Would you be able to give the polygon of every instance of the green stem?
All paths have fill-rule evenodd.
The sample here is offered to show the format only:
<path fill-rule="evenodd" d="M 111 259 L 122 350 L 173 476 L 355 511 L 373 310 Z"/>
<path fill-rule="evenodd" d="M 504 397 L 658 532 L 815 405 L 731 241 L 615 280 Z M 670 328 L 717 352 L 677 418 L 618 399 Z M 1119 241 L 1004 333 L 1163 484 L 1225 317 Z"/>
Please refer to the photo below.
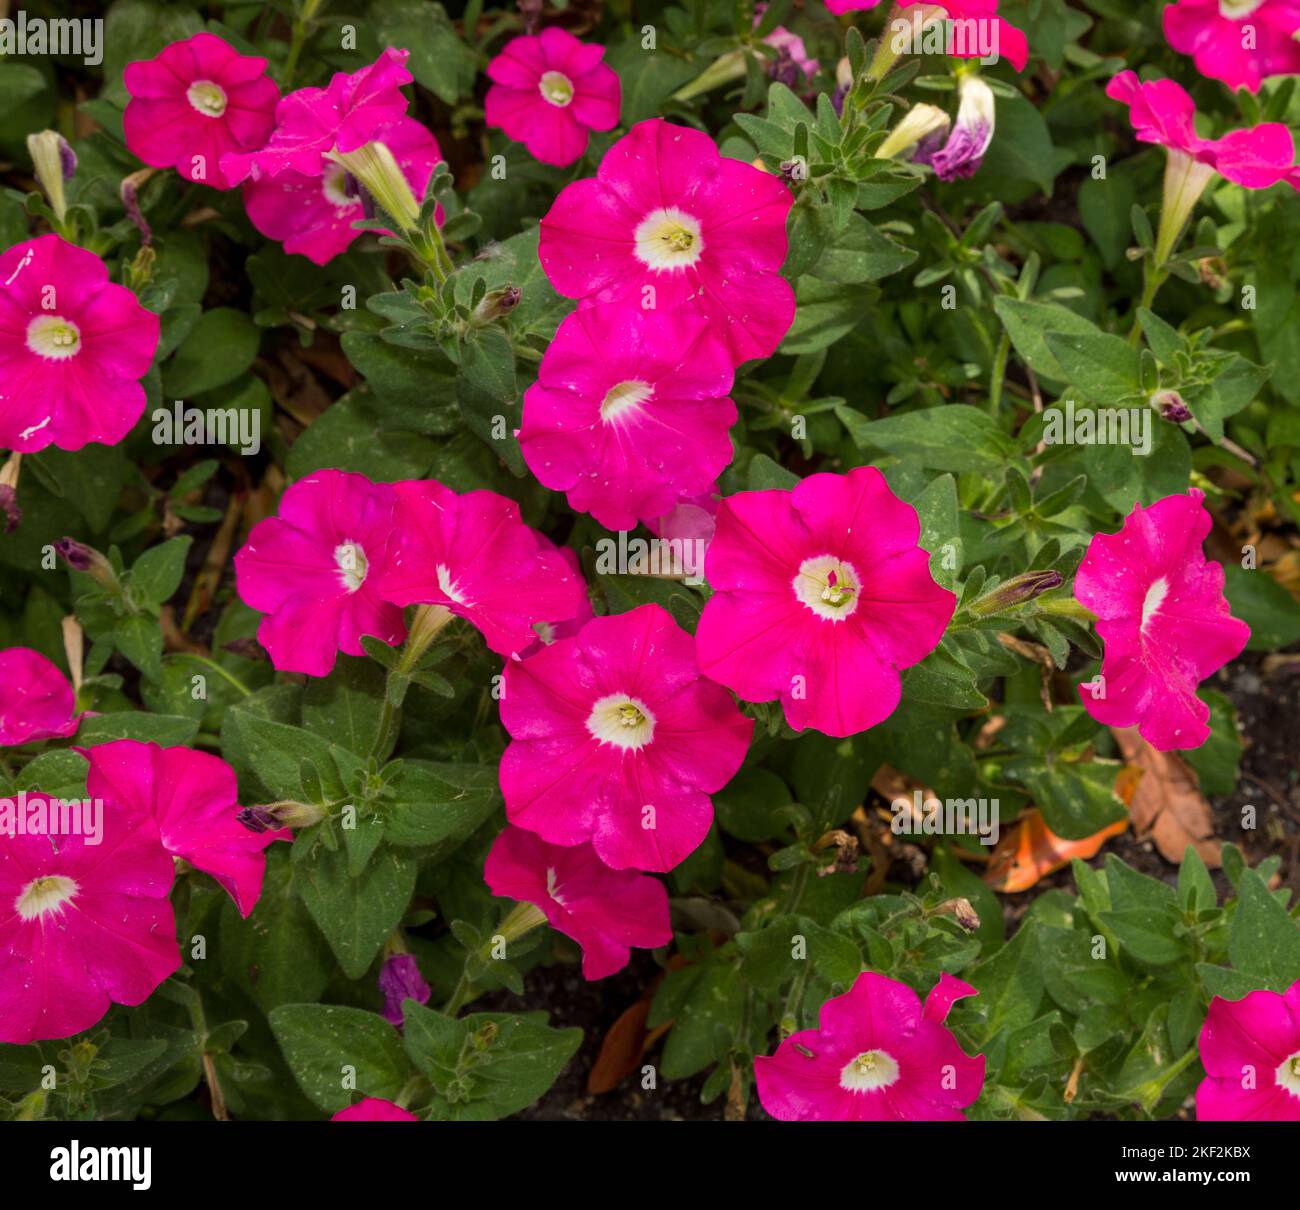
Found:
<path fill-rule="evenodd" d="M 1004 329 L 1000 339 L 993 365 L 990 383 L 989 402 L 990 413 L 996 416 L 1000 406 L 1009 355 L 1011 344 L 1009 333 Z"/>
<path fill-rule="evenodd" d="M 1142 298 L 1135 312 L 1132 327 L 1128 338 L 1131 345 L 1137 348 L 1141 335 L 1141 324 L 1140 311 L 1150 309 L 1160 288 L 1169 276 L 1168 271 L 1159 260 L 1159 251 L 1156 255 L 1158 263 L 1153 263 L 1149 260 L 1144 261 L 1144 286 Z"/>
<path fill-rule="evenodd" d="M 795 914 L 805 891 L 812 869 L 812 862 L 806 862 L 795 870 L 783 915 Z"/>
<path fill-rule="evenodd" d="M 308 32 L 308 28 L 324 0 L 305 0 L 292 25 L 290 49 L 286 61 L 283 73 L 283 83 L 285 91 L 289 90 Z"/>
<path fill-rule="evenodd" d="M 210 658 L 191 652 L 179 652 L 178 654 L 211 668 L 245 696 L 251 696 L 252 691 L 244 682 Z"/>

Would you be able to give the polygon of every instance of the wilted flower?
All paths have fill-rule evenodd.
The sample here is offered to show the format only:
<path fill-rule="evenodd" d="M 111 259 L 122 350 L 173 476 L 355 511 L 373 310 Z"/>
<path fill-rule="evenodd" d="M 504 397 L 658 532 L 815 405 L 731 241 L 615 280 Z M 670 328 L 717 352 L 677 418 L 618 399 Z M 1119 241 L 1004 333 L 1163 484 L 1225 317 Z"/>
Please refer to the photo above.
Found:
<path fill-rule="evenodd" d="M 408 999 L 427 1004 L 431 994 L 430 986 L 422 976 L 415 958 L 407 953 L 397 953 L 390 956 L 383 965 L 378 976 L 378 987 L 386 1002 L 381 1014 L 394 1026 L 401 1027 L 404 1021 L 403 1002 Z"/>
<path fill-rule="evenodd" d="M 944 146 L 930 157 L 929 161 L 939 179 L 947 181 L 972 177 L 980 166 L 993 137 L 995 122 L 995 103 L 993 93 L 978 75 L 968 72 L 962 76 L 959 85 L 960 104 L 956 121 Z"/>

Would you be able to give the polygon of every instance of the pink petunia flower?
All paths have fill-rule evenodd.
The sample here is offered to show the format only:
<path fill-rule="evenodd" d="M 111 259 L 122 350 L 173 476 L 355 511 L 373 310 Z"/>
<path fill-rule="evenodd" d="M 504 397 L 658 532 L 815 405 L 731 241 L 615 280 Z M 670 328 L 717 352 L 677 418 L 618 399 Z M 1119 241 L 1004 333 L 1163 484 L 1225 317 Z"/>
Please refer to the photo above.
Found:
<path fill-rule="evenodd" d="M 907 984 L 865 970 L 847 993 L 826 1001 L 821 1008 L 818 1028 L 794 1033 L 780 1043 L 775 1055 L 755 1058 L 755 1077 L 760 1101 L 768 1114 L 785 1121 L 964 1121 L 962 1110 L 980 1097 L 984 1076 L 985 1056 L 968 1057 L 944 1023 L 955 1000 L 977 994 L 976 989 L 944 972 L 923 1003 Z"/>
<path fill-rule="evenodd" d="M 108 269 L 99 257 L 51 233 L 17 244 L 0 254 L 0 447 L 24 453 L 40 451 L 50 445 L 76 451 L 91 441 L 111 445 L 123 439 L 143 413 L 146 393 L 139 380 L 149 372 L 159 340 L 160 318 L 140 305 L 133 291 L 108 281 Z"/>
<path fill-rule="evenodd" d="M 1257 989 L 1236 1002 L 1213 996 L 1199 1039 L 1200 1058 L 1207 1074 L 1197 1090 L 1196 1105 L 1198 1121 L 1300 1121 L 1300 981 L 1294 982 L 1284 994 Z"/>
<path fill-rule="evenodd" d="M 560 27 L 548 27 L 539 35 L 514 37 L 489 64 L 486 72 L 492 82 L 484 101 L 486 126 L 501 129 L 512 141 L 521 142 L 538 161 L 563 167 L 579 159 L 586 152 L 590 130 L 607 131 L 617 126 L 621 102 L 621 87 L 618 75 L 603 61 L 604 46 L 584 43 Z"/>
<path fill-rule="evenodd" d="M 702 843 L 714 816 L 710 796 L 723 788 L 744 762 L 754 722 L 742 715 L 726 690 L 700 677 L 692 639 L 659 605 L 644 605 L 621 615 L 593 618 L 575 638 L 560 641 L 521 662 L 506 666 L 501 707 L 502 722 L 512 738 L 499 766 L 508 819 L 555 845 L 575 845 L 590 840 L 601 860 L 615 869 L 670 870 Z"/>
<path fill-rule="evenodd" d="M 924 33 L 942 21 L 948 21 L 946 52 L 960 58 L 982 57 L 989 52 L 1009 60 L 1018 71 L 1023 71 L 1028 61 L 1028 45 L 1025 33 L 997 15 L 998 0 L 945 0 L 945 3 L 900 3 L 892 13 L 881 37 L 889 45 L 897 38 L 902 48 L 894 53 L 921 53 L 927 45 Z M 883 0 L 826 0 L 828 10 L 835 15 L 875 9 Z"/>
<path fill-rule="evenodd" d="M 572 509 L 590 513 L 607 529 L 626 530 L 669 511 L 679 498 L 704 492 L 734 456 L 729 431 L 739 413 L 729 396 L 734 370 L 725 348 L 710 336 L 706 317 L 690 310 L 646 311 L 622 303 L 577 310 L 562 322 L 542 361 L 537 381 L 525 394 L 519 441 L 525 461 L 544 487 L 565 492 Z"/>
<path fill-rule="evenodd" d="M 394 543 L 388 559 L 378 578 L 377 590 L 383 599 L 401 606 L 417 603 L 439 605 L 470 622 L 482 633 L 490 649 L 508 658 L 521 654 L 538 640 L 538 624 L 563 622 L 588 607 L 585 586 L 575 567 L 548 540 L 522 522 L 517 503 L 489 491 L 473 491 L 461 496 L 435 481 L 409 481 L 395 484 Z"/>
<path fill-rule="evenodd" d="M 332 1115 L 331 1121 L 419 1121 L 418 1116 L 383 1098 L 367 1097 L 357 1103 Z"/>
<path fill-rule="evenodd" d="M 257 523 L 235 558 L 237 591 L 245 604 L 266 614 L 257 633 L 277 669 L 324 677 L 333 668 L 338 651 L 351 655 L 365 654 L 360 639 L 368 635 L 394 646 L 407 635 L 401 609 L 377 590 L 377 582 L 388 566 L 395 496 L 393 485 L 372 483 L 362 475 L 329 469 L 318 471 L 291 486 L 281 498 L 278 515 Z"/>
<path fill-rule="evenodd" d="M 128 63 L 122 76 L 130 98 L 122 119 L 127 148 L 145 163 L 157 168 L 174 168 L 187 180 L 227 189 L 219 170 L 222 156 L 260 149 L 272 131 L 280 91 L 266 73 L 267 59 L 241 55 L 223 39 L 202 31 L 183 41 L 170 43 L 155 59 Z"/>
<path fill-rule="evenodd" d="M 248 917 L 260 897 L 265 868 L 264 849 L 275 840 L 292 840 L 292 833 L 285 829 L 257 834 L 238 823 L 237 782 L 233 768 L 216 756 L 182 747 L 162 748 L 159 744 L 122 739 L 79 750 L 89 763 L 87 793 L 115 807 L 153 815 L 161 843 L 168 853 L 211 875 L 228 893 L 243 917 Z"/>
<path fill-rule="evenodd" d="M 563 296 L 578 299 L 583 307 L 620 300 L 647 310 L 689 306 L 703 314 L 736 363 L 771 355 L 794 319 L 795 303 L 792 286 L 778 273 L 787 252 L 786 219 L 794 198 L 779 178 L 742 162 L 721 156 L 714 141 L 705 133 L 654 118 L 637 124 L 607 152 L 595 176 L 566 185 L 540 224 L 539 258 L 551 283 Z"/>
<path fill-rule="evenodd" d="M 28 648 L 16 647 L 0 651 L 0 746 L 14 746 L 52 738 L 64 738 L 75 734 L 83 715 L 75 712 L 75 695 L 72 687 L 56 665 L 38 652 Z"/>
<path fill-rule="evenodd" d="M 378 987 L 386 1002 L 381 1014 L 398 1029 L 404 1025 L 404 1000 L 411 999 L 426 1005 L 431 995 L 431 988 L 421 974 L 416 959 L 408 953 L 395 953 L 388 957 L 381 968 L 378 978 Z"/>
<path fill-rule="evenodd" d="M 819 62 L 809 56 L 803 38 L 778 24 L 761 40 L 778 52 L 776 60 L 767 65 L 767 73 L 793 89 L 813 77 L 819 69 Z M 767 9 L 766 3 L 757 3 L 754 10 L 753 27 L 757 29 Z"/>
<path fill-rule="evenodd" d="M 1294 144 L 1290 130 L 1283 123 L 1271 122 L 1233 131 L 1217 139 L 1206 139 L 1196 135 L 1194 101 L 1178 83 L 1168 79 L 1140 82 L 1133 71 L 1124 71 L 1113 77 L 1107 86 L 1107 95 L 1129 107 L 1130 119 L 1139 141 L 1161 145 L 1167 150 L 1160 229 L 1156 251 L 1157 262 L 1162 263 L 1173 250 L 1197 202 L 1215 173 L 1247 189 L 1265 189 L 1283 180 L 1300 190 L 1300 167 L 1296 166 Z"/>
<path fill-rule="evenodd" d="M 528 830 L 508 825 L 495 841 L 485 862 L 484 877 L 493 894 L 536 905 L 553 927 L 579 943 L 583 950 L 583 975 L 588 980 L 602 979 L 622 969 L 629 961 L 631 947 L 652 948 L 668 944 L 672 938 L 667 891 L 660 881 L 631 870 L 608 868 L 588 843 L 566 846 L 550 844 Z"/>
<path fill-rule="evenodd" d="M 1196 68 L 1203 76 L 1222 81 L 1233 89 L 1244 88 L 1256 93 L 1268 76 L 1300 74 L 1300 42 L 1295 38 L 1300 31 L 1300 0 L 1178 0 L 1163 10 L 1163 28 L 1170 47 L 1182 54 L 1193 56 Z"/>
<path fill-rule="evenodd" d="M 243 184 L 245 206 L 252 224 L 263 235 L 282 242 L 286 253 L 303 255 L 321 266 L 344 252 L 361 233 L 351 225 L 366 216 L 357 184 L 340 164 L 329 163 L 321 175 L 310 176 L 287 168 L 276 176 L 252 177 Z M 436 138 L 414 119 L 403 117 L 375 128 L 372 141 L 381 142 L 390 150 L 417 199 L 423 197 L 434 168 L 442 157 Z"/>
<path fill-rule="evenodd" d="M 1098 617 L 1095 630 L 1105 645 L 1100 680 L 1079 686 L 1085 710 L 1102 725 L 1138 727 L 1140 735 L 1159 750 L 1197 748 L 1209 738 L 1209 707 L 1195 695 L 1198 684 L 1241 652 L 1250 638 L 1249 626 L 1230 615 L 1222 565 L 1206 559 L 1201 547 L 1213 524 L 1199 489 L 1164 498 L 1145 509 L 1137 503 L 1117 534 L 1095 534 L 1075 577 L 1074 596 Z"/>
<path fill-rule="evenodd" d="M 326 88 L 303 88 L 289 94 L 280 101 L 275 114 L 275 128 L 266 144 L 256 151 L 222 156 L 221 167 L 228 185 L 233 186 L 249 177 L 276 176 L 289 170 L 311 177 L 323 176 L 329 163 L 325 158 L 331 151 L 352 152 L 373 141 L 378 131 L 406 114 L 408 102 L 400 87 L 413 81 L 405 65 L 410 52 L 391 48 L 384 50 L 375 63 L 355 73 L 336 73 Z"/>
<path fill-rule="evenodd" d="M 68 1037 L 95 1025 L 113 1003 L 140 1005 L 181 963 L 170 896 L 175 866 L 160 842 L 152 815 L 126 804 L 105 804 L 98 829 L 55 835 L 48 819 L 39 833 L 29 826 L 15 834 L 0 833 L 0 1042 L 23 1045 L 33 1041 Z M 26 812 L 49 813 L 54 800 L 30 792 L 25 799 Z"/>
<path fill-rule="evenodd" d="M 749 701 L 781 700 L 787 722 L 798 731 L 810 726 L 832 736 L 850 736 L 885 720 L 897 706 L 901 696 L 900 671 L 921 661 L 937 646 L 956 606 L 955 597 L 932 580 L 927 553 L 918 547 L 919 523 L 914 509 L 893 495 L 880 472 L 867 466 L 842 475 L 823 473 L 808 477 L 792 490 L 745 491 L 722 500 L 705 568 L 713 593 L 702 613 L 696 636 L 701 670 Z"/>

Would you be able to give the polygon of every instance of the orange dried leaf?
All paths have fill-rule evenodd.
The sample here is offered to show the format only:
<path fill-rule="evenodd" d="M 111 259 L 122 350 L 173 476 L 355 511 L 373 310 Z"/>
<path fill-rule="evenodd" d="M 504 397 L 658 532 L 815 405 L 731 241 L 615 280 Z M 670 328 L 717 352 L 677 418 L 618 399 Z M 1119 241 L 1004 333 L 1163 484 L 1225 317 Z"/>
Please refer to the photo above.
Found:
<path fill-rule="evenodd" d="M 1032 808 L 1024 814 L 1001 839 L 995 849 L 983 879 L 995 890 L 1010 894 L 1027 890 L 1048 874 L 1063 867 L 1074 858 L 1086 859 L 1095 856 L 1107 839 L 1124 831 L 1128 826 L 1128 819 L 1119 820 L 1089 837 L 1073 841 L 1060 838 L 1050 831 L 1037 808 Z"/>

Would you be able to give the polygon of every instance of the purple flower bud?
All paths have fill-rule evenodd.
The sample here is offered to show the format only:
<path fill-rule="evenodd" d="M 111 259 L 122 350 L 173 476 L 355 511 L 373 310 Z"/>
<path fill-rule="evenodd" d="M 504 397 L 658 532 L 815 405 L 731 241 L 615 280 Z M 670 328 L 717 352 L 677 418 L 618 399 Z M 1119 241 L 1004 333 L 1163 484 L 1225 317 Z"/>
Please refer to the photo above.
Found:
<path fill-rule="evenodd" d="M 137 229 L 140 234 L 142 245 L 148 247 L 152 242 L 151 229 L 139 205 L 138 183 L 133 174 L 123 179 L 120 186 L 119 195 L 129 220 Z"/>
<path fill-rule="evenodd" d="M 471 320 L 477 325 L 489 324 L 513 311 L 522 298 L 522 291 L 517 287 L 512 285 L 495 290 L 489 291 L 475 307 Z"/>
<path fill-rule="evenodd" d="M 990 615 L 1000 613 L 1007 609 L 1035 598 L 1044 593 L 1060 586 L 1064 580 L 1061 573 L 1054 570 L 1036 570 L 1023 573 L 1000 584 L 982 597 L 971 606 L 971 612 L 978 615 Z"/>
<path fill-rule="evenodd" d="M 421 975 L 414 957 L 404 952 L 390 956 L 382 967 L 378 977 L 378 987 L 386 1002 L 381 1014 L 393 1025 L 400 1028 L 404 1020 L 403 1001 L 410 998 L 426 1005 L 430 997 L 431 988 Z"/>
<path fill-rule="evenodd" d="M 18 526 L 22 518 L 22 511 L 17 502 L 17 497 L 15 488 L 7 484 L 0 484 L 0 510 L 4 515 L 4 534 L 12 533 Z"/>
<path fill-rule="evenodd" d="M 1162 390 L 1154 393 L 1151 398 L 1151 402 L 1159 411 L 1162 419 L 1174 423 L 1180 424 L 1193 419 L 1193 414 L 1178 392 L 1173 390 Z"/>
<path fill-rule="evenodd" d="M 88 572 L 104 585 L 117 585 L 117 577 L 113 570 L 112 564 L 92 546 L 88 546 L 74 538 L 61 538 L 55 544 L 55 553 L 75 572 Z"/>
<path fill-rule="evenodd" d="M 69 180 L 75 174 L 78 164 L 77 156 L 67 141 L 60 136 L 58 149 L 62 173 L 65 181 Z"/>
<path fill-rule="evenodd" d="M 239 823 L 249 830 L 255 833 L 264 833 L 268 831 L 278 829 L 280 825 L 273 813 L 264 807 L 257 806 L 244 808 L 237 813 L 236 818 Z"/>

